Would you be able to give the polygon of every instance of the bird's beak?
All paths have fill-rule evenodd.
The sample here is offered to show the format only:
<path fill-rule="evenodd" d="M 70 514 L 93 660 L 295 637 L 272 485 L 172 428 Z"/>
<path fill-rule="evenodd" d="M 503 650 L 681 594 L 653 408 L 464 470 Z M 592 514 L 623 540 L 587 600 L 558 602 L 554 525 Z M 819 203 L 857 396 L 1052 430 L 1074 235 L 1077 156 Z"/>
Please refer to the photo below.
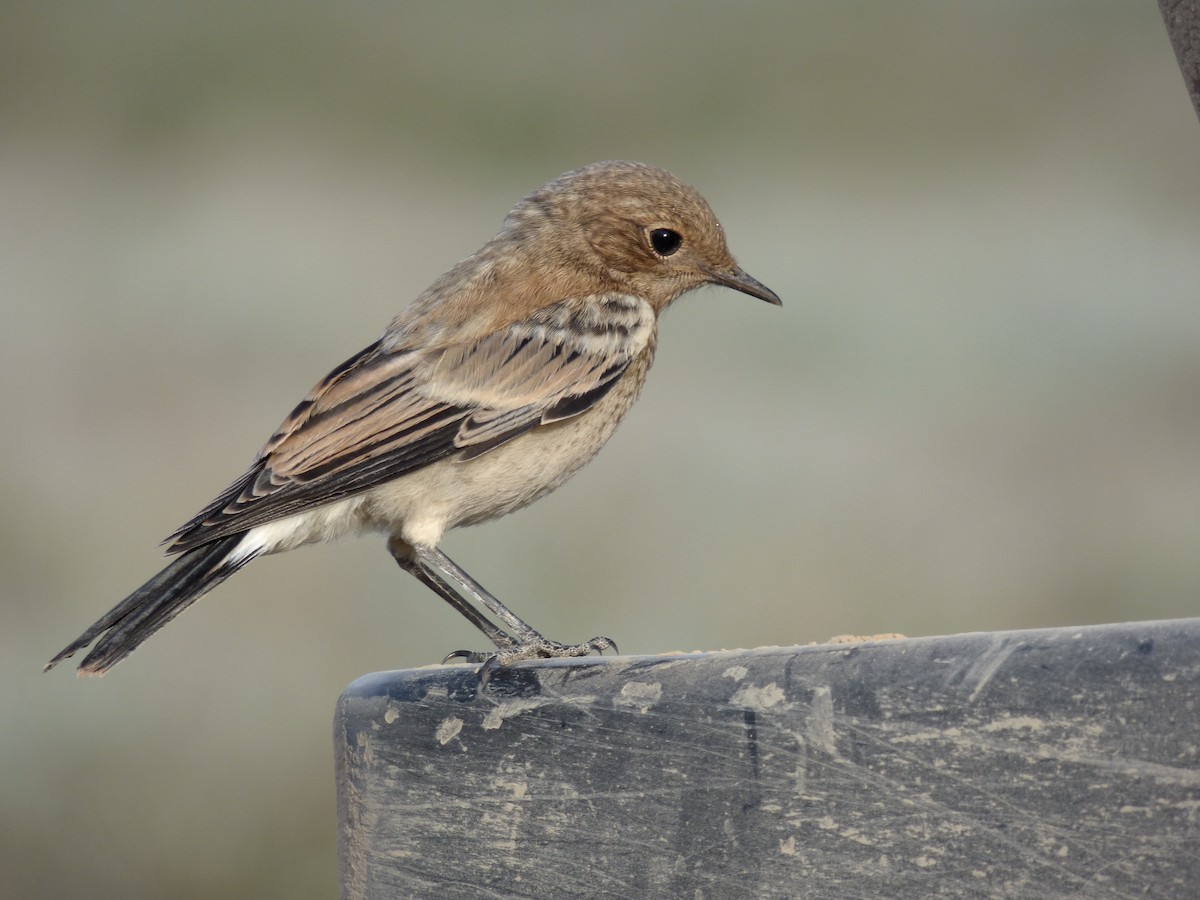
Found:
<path fill-rule="evenodd" d="M 731 270 L 727 271 L 708 270 L 708 274 L 712 283 L 728 287 L 757 298 L 777 306 L 782 306 L 780 298 L 770 289 L 744 271 L 739 267 L 735 267 Z"/>

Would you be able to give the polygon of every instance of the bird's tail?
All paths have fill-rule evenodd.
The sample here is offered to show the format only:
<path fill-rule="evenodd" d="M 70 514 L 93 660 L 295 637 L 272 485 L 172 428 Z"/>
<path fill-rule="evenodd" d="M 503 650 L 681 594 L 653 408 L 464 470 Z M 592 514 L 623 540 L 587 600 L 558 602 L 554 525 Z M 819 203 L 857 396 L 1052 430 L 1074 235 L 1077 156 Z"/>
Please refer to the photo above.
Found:
<path fill-rule="evenodd" d="M 125 658 L 142 643 L 201 596 L 234 573 L 258 554 L 237 557 L 232 553 L 245 535 L 240 533 L 196 547 L 181 554 L 161 571 L 128 596 L 50 660 L 43 670 L 47 671 L 99 638 L 95 646 L 79 665 L 79 674 L 101 675 Z"/>

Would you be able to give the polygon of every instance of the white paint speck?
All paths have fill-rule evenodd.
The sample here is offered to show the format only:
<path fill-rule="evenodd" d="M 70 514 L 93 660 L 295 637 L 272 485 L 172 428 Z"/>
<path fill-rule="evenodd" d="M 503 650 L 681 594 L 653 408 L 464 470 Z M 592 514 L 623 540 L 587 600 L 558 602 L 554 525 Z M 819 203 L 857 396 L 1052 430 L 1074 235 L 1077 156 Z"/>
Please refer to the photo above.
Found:
<path fill-rule="evenodd" d="M 984 725 L 981 730 L 988 733 L 1011 730 L 1019 730 L 1038 731 L 1044 727 L 1044 722 L 1037 718 L 1026 716 L 1004 716 Z"/>
<path fill-rule="evenodd" d="M 729 701 L 730 705 L 749 708 L 759 712 L 764 711 L 781 703 L 786 699 L 785 693 L 774 681 L 761 687 L 750 684 L 743 685 L 731 696 Z"/>
<path fill-rule="evenodd" d="M 546 704 L 551 701 L 543 699 L 517 699 L 508 700 L 498 704 L 488 712 L 481 724 L 484 730 L 496 730 L 501 727 L 505 719 L 518 715 L 529 710 L 535 709 Z"/>
<path fill-rule="evenodd" d="M 458 736 L 462 729 L 464 724 L 463 720 L 457 717 L 449 717 L 440 722 L 435 731 L 435 736 L 439 743 L 443 746 L 453 739 Z"/>
<path fill-rule="evenodd" d="M 650 708 L 659 702 L 662 696 L 662 683 L 627 682 L 622 688 L 619 696 L 613 699 L 614 706 L 620 706 L 636 708 L 643 714 L 647 713 Z"/>
<path fill-rule="evenodd" d="M 500 702 L 487 713 L 480 724 L 484 730 L 495 730 L 500 728 L 505 720 L 544 706 L 558 703 L 585 708 L 595 703 L 597 699 L 594 695 L 579 695 L 573 697 L 556 699 L 548 697 L 525 699 L 513 699 Z"/>

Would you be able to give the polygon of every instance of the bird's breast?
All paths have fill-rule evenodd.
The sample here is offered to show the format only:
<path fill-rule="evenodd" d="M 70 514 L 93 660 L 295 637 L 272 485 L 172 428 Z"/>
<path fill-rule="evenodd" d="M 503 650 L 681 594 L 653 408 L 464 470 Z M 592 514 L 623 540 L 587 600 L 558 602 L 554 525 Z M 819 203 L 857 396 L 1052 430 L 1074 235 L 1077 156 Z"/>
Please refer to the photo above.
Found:
<path fill-rule="evenodd" d="M 358 512 L 370 527 L 399 535 L 410 544 L 434 547 L 447 529 L 478 524 L 520 509 L 556 489 L 593 459 L 637 399 L 653 359 L 655 343 L 652 339 L 605 397 L 583 413 L 570 418 L 538 426 L 480 456 L 466 461 L 456 454 L 377 487 L 366 494 Z"/>

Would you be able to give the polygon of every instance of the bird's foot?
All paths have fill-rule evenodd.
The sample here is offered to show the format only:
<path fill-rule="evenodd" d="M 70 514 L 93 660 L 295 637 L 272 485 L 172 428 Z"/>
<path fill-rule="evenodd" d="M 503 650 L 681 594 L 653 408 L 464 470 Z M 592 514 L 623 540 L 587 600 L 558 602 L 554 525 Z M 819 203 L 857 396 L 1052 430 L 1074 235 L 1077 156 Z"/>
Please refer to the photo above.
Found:
<path fill-rule="evenodd" d="M 442 662 L 458 660 L 471 664 L 481 664 L 480 681 L 485 684 L 496 670 L 524 660 L 582 657 L 594 652 L 601 654 L 608 649 L 619 652 L 615 641 L 608 637 L 598 636 L 580 644 L 565 644 L 538 636 L 536 639 L 523 643 L 514 643 L 491 652 L 458 650 L 448 654 Z"/>

